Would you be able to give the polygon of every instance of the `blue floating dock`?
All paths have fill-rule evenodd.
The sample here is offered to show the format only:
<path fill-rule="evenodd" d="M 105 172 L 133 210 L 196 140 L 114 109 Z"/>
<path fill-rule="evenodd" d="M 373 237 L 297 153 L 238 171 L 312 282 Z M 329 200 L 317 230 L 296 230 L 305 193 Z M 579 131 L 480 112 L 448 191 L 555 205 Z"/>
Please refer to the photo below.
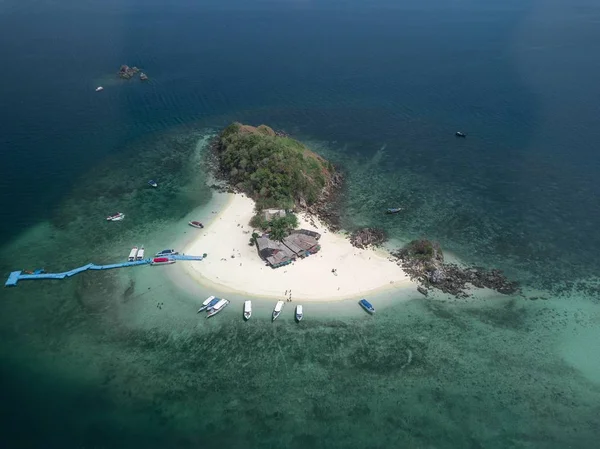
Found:
<path fill-rule="evenodd" d="M 63 279 L 80 273 L 89 270 L 104 270 L 143 265 L 148 265 L 152 263 L 153 258 L 143 259 L 143 260 L 104 265 L 96 265 L 91 263 L 66 272 L 58 273 L 49 273 L 25 274 L 21 271 L 14 271 L 10 273 L 8 278 L 5 283 L 5 287 L 13 287 L 17 285 L 18 281 L 23 280 Z M 174 255 L 168 257 L 171 259 L 189 261 L 196 260 L 200 261 L 203 260 L 203 256 L 183 255 Z"/>

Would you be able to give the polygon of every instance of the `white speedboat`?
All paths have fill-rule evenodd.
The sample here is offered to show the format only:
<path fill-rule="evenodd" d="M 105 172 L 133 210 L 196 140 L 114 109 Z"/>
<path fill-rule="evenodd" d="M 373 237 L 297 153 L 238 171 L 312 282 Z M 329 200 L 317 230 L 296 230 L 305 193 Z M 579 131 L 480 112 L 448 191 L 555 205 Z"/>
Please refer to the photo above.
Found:
<path fill-rule="evenodd" d="M 230 302 L 231 301 L 224 299 L 220 299 L 217 303 L 207 315 L 207 319 L 215 315 L 223 310 Z"/>
<path fill-rule="evenodd" d="M 273 321 L 278 318 L 279 314 L 280 315 L 284 305 L 284 302 L 282 301 L 278 301 L 276 304 L 272 314 L 272 321 Z"/>
<path fill-rule="evenodd" d="M 107 217 L 106 220 L 109 221 L 120 221 L 124 219 L 125 215 L 124 213 L 119 213 L 121 212 L 117 213 Z"/>
<path fill-rule="evenodd" d="M 302 305 L 297 305 L 296 307 L 295 314 L 295 318 L 297 322 L 300 322 L 303 318 L 303 309 Z"/>
<path fill-rule="evenodd" d="M 246 320 L 250 319 L 250 318 L 252 314 L 252 307 L 251 302 L 250 300 L 246 300 L 244 303 L 244 312 L 243 310 L 244 319 Z"/>
<path fill-rule="evenodd" d="M 179 254 L 176 250 L 172 249 L 165 249 L 157 253 L 156 254 L 157 257 L 166 256 L 178 255 Z"/>
<path fill-rule="evenodd" d="M 172 264 L 176 262 L 175 260 L 167 257 L 156 257 L 152 259 L 151 265 L 161 265 Z"/>
<path fill-rule="evenodd" d="M 200 229 L 204 227 L 202 223 L 198 221 L 190 221 L 188 224 L 193 227 L 197 228 L 201 228 Z"/>
<path fill-rule="evenodd" d="M 135 261 L 138 252 L 138 248 L 139 247 L 135 246 L 131 249 L 129 256 L 128 257 L 128 261 L 131 262 Z"/>
<path fill-rule="evenodd" d="M 145 252 L 143 245 L 138 251 L 137 253 L 136 260 L 143 260 L 144 258 L 144 250 Z"/>
<path fill-rule="evenodd" d="M 94 90 L 97 92 L 99 92 L 105 89 L 101 86 L 98 87 Z"/>
<path fill-rule="evenodd" d="M 210 297 L 206 298 L 196 313 L 199 313 L 206 309 L 213 299 L 215 299 L 215 297 L 213 296 L 208 296 Z"/>
<path fill-rule="evenodd" d="M 149 180 L 148 182 L 148 186 L 149 185 L 154 188 L 157 188 L 158 186 L 157 182 L 153 180 Z"/>

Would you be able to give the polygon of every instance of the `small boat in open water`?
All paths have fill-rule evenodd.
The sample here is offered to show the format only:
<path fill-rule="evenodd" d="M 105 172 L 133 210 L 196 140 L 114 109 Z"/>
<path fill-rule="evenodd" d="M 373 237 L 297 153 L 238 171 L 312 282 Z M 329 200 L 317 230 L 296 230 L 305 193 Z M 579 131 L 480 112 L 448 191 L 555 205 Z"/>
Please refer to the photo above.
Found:
<path fill-rule="evenodd" d="M 297 305 L 296 307 L 295 314 L 295 318 L 297 322 L 300 322 L 303 318 L 303 306 L 301 305 Z"/>
<path fill-rule="evenodd" d="M 106 220 L 109 221 L 120 221 L 124 219 L 125 215 L 124 213 L 119 213 L 121 212 L 117 213 L 107 217 Z"/>
<path fill-rule="evenodd" d="M 129 256 L 128 257 L 128 261 L 131 262 L 135 261 L 138 252 L 138 248 L 139 247 L 135 246 L 131 249 Z"/>
<path fill-rule="evenodd" d="M 158 187 L 158 186 L 157 182 L 153 180 L 149 180 L 148 182 L 148 186 L 149 185 L 154 188 Z"/>
<path fill-rule="evenodd" d="M 97 92 L 99 92 L 105 89 L 101 86 L 98 87 L 94 90 Z"/>
<path fill-rule="evenodd" d="M 466 134 L 460 131 L 457 131 L 455 134 L 456 137 L 459 137 L 466 138 Z"/>
<path fill-rule="evenodd" d="M 252 314 L 252 307 L 251 302 L 250 300 L 246 300 L 244 303 L 244 308 L 243 315 L 245 320 L 251 319 L 250 318 Z"/>
<path fill-rule="evenodd" d="M 202 228 L 204 227 L 202 223 L 198 221 L 190 221 L 188 224 L 193 227 L 198 228 Z"/>
<path fill-rule="evenodd" d="M 367 312 L 371 314 L 375 313 L 375 308 L 365 299 L 361 299 L 359 302 L 359 303 Z"/>
<path fill-rule="evenodd" d="M 396 208 L 390 208 L 386 209 L 386 213 L 389 214 L 394 214 L 399 212 L 403 210 L 402 208 L 398 207 Z"/>
<path fill-rule="evenodd" d="M 205 310 L 213 300 L 217 299 L 214 304 L 212 305 L 216 304 L 217 301 L 218 303 L 218 299 L 211 295 L 203 302 L 201 307 L 198 309 L 197 313 L 199 313 Z"/>
<path fill-rule="evenodd" d="M 173 249 L 165 249 L 161 251 L 157 253 L 156 252 L 156 257 L 169 256 L 174 255 L 178 255 L 179 253 Z"/>
<path fill-rule="evenodd" d="M 276 320 L 281 313 L 284 305 L 284 302 L 282 301 L 278 301 L 276 304 L 272 314 L 272 321 Z"/>
<path fill-rule="evenodd" d="M 220 299 L 214 306 L 211 311 L 207 314 L 207 318 L 209 318 L 215 315 L 223 310 L 230 302 L 229 300 L 224 299 Z"/>
<path fill-rule="evenodd" d="M 151 265 L 161 265 L 172 264 L 176 262 L 175 260 L 167 257 L 154 257 L 151 263 Z"/>

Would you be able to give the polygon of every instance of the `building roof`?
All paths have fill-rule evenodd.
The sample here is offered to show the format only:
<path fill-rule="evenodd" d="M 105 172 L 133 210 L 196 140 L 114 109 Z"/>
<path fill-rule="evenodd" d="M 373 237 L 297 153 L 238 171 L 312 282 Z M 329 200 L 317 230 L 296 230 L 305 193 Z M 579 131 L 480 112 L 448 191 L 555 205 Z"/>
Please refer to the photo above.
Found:
<path fill-rule="evenodd" d="M 297 254 L 302 252 L 307 251 L 318 245 L 318 241 L 315 237 L 301 233 L 293 233 L 288 236 L 284 238 L 283 243 L 292 251 Z"/>

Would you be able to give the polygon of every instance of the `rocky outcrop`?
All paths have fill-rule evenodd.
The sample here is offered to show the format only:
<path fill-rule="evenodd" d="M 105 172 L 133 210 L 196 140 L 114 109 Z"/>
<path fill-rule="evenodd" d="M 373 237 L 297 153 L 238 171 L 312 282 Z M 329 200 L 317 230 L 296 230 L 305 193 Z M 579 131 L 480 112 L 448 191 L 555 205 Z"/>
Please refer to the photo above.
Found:
<path fill-rule="evenodd" d="M 136 67 L 130 67 L 127 65 L 122 65 L 119 70 L 118 75 L 121 78 L 126 79 L 130 79 L 141 70 Z"/>
<path fill-rule="evenodd" d="M 363 228 L 352 232 L 349 238 L 352 245 L 358 248 L 364 249 L 370 246 L 379 246 L 387 240 L 387 236 L 385 232 L 381 229 L 375 228 Z"/>
<path fill-rule="evenodd" d="M 446 264 L 439 243 L 423 239 L 413 241 L 400 250 L 392 253 L 403 270 L 414 279 L 420 282 L 419 292 L 427 296 L 426 289 L 434 288 L 457 297 L 467 297 L 469 285 L 479 288 L 489 288 L 503 294 L 512 294 L 519 291 L 518 284 L 507 279 L 501 271 L 495 269 L 489 270 L 479 267 L 460 267 L 454 264 Z"/>

